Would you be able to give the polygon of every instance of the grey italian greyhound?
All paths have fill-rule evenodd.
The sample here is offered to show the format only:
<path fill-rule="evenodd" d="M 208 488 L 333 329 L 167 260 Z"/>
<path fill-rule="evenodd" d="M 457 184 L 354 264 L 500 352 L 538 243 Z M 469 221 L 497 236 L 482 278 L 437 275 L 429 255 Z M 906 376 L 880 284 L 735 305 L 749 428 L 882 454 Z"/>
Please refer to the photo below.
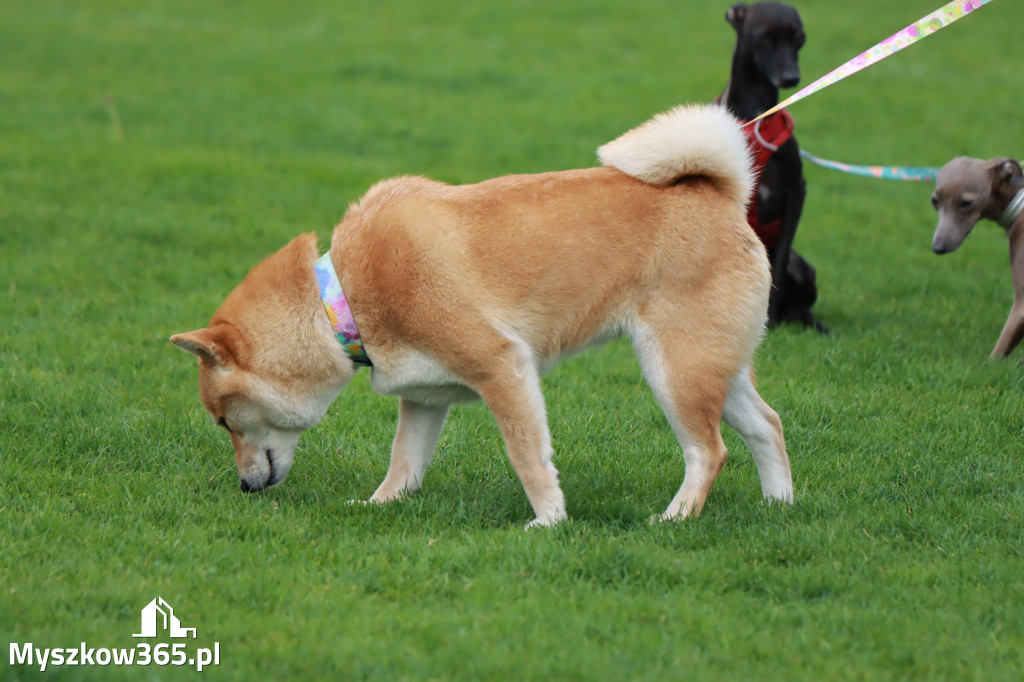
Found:
<path fill-rule="evenodd" d="M 930 202 L 938 212 L 938 223 L 933 237 L 932 250 L 937 254 L 949 253 L 957 249 L 979 220 L 988 219 L 996 222 L 1007 231 L 1014 292 L 1014 301 L 1008 318 L 992 352 L 991 357 L 1006 357 L 1018 344 L 1024 336 L 1024 174 L 1018 161 L 1008 158 L 994 158 L 986 161 L 967 157 L 957 157 L 941 167 Z"/>

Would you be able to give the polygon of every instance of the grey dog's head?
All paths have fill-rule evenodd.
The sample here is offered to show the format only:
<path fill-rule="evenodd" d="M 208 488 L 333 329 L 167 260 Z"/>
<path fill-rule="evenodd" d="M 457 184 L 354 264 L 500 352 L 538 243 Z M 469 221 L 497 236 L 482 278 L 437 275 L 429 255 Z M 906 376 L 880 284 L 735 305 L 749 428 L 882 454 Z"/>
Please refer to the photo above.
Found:
<path fill-rule="evenodd" d="M 1006 201 L 1000 197 L 1011 197 L 1024 186 L 1024 175 L 1018 162 L 1009 158 L 998 158 L 983 160 L 966 157 L 956 157 L 943 166 L 938 175 L 931 202 L 938 213 L 938 223 L 933 237 L 932 250 L 938 254 L 953 252 L 959 247 L 978 221 L 985 218 L 997 221 Z"/>

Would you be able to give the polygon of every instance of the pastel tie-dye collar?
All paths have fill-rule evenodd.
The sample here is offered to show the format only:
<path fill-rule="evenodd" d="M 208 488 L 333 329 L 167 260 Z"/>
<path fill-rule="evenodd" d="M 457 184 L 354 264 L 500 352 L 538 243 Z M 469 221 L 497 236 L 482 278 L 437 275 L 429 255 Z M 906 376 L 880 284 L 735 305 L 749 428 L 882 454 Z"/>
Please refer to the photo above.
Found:
<path fill-rule="evenodd" d="M 372 367 L 342 288 L 328 252 L 318 259 L 314 268 L 321 297 L 336 337 L 355 364 Z"/>

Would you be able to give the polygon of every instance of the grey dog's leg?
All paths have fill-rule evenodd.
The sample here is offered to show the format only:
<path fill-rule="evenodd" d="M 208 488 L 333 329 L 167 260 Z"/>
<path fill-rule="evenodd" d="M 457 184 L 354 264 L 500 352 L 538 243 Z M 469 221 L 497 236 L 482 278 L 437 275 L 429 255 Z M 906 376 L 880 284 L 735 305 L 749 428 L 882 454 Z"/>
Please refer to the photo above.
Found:
<path fill-rule="evenodd" d="M 1018 301 L 1016 299 L 998 340 L 991 354 L 992 357 L 1006 357 L 1017 346 L 1024 336 L 1024 301 Z"/>

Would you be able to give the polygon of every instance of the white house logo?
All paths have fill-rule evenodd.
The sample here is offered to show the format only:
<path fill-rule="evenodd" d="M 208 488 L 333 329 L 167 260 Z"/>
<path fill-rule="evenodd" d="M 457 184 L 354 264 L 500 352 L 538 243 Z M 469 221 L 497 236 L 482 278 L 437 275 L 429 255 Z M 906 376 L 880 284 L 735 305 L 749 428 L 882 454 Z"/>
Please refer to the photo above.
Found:
<path fill-rule="evenodd" d="M 77 646 L 63 646 L 59 647 L 41 646 L 33 642 L 11 642 L 9 650 L 9 661 L 11 666 L 31 666 L 44 673 L 48 668 L 74 666 L 186 666 L 199 672 L 210 666 L 218 666 L 220 662 L 220 642 L 213 642 L 212 647 L 194 648 L 183 642 L 170 643 L 166 642 L 154 643 L 140 642 L 131 647 L 97 647 L 81 641 Z M 183 627 L 173 608 L 159 595 L 141 610 L 141 632 L 131 636 L 135 638 L 155 638 L 163 635 L 177 639 L 197 639 L 197 629 Z"/>
<path fill-rule="evenodd" d="M 187 638 L 190 632 L 192 638 L 196 638 L 196 628 L 182 628 L 180 621 L 174 614 L 173 608 L 164 600 L 158 596 L 143 608 L 141 614 L 141 633 L 132 635 L 136 638 L 149 638 L 157 636 L 158 629 L 166 630 L 171 638 Z"/>

